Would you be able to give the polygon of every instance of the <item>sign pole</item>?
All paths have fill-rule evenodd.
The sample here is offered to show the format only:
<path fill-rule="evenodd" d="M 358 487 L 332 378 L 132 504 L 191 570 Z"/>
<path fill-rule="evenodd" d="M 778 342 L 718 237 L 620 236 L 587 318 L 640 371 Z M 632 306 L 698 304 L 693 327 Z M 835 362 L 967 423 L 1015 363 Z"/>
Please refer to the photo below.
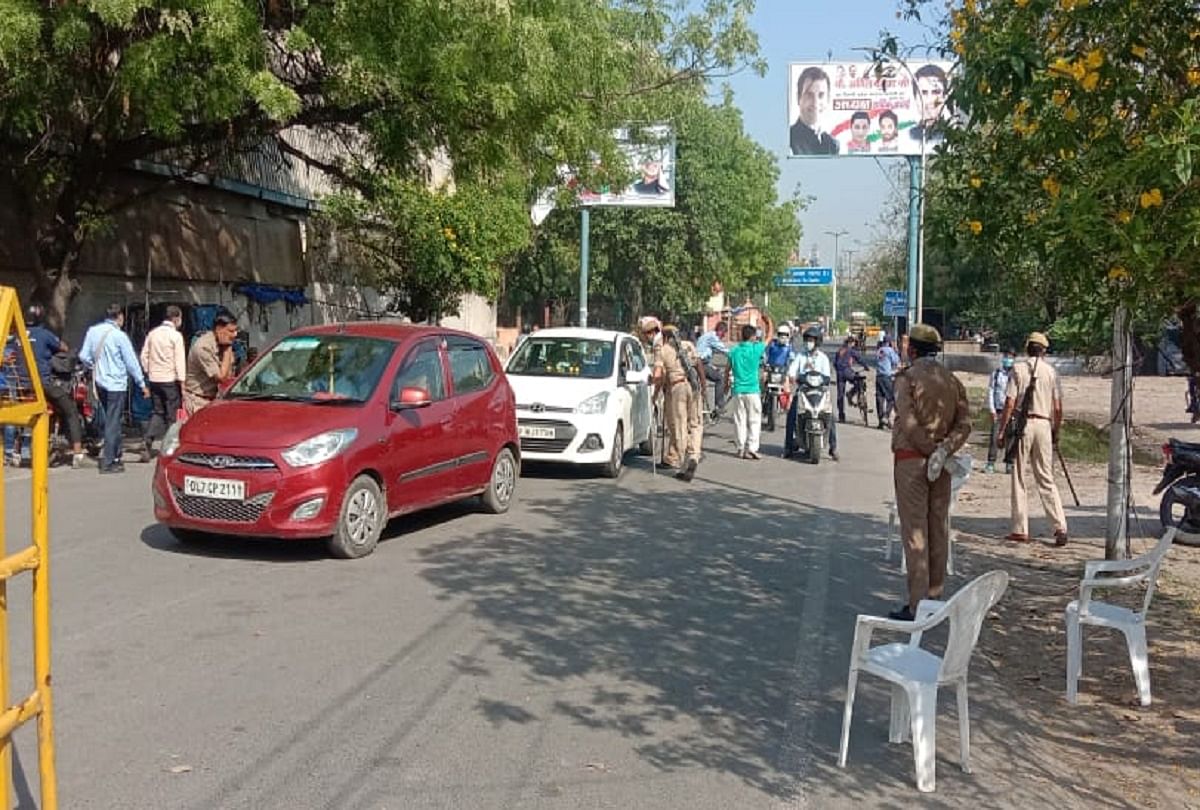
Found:
<path fill-rule="evenodd" d="M 917 307 L 919 301 L 918 274 L 920 243 L 921 206 L 920 202 L 922 178 L 922 162 L 919 156 L 908 156 L 908 164 L 910 169 L 907 262 L 907 329 L 911 332 L 912 326 L 920 321 L 921 315 Z"/>
<path fill-rule="evenodd" d="M 581 210 L 581 260 L 579 302 L 579 327 L 588 327 L 588 288 L 589 252 L 590 210 L 585 205 Z"/>

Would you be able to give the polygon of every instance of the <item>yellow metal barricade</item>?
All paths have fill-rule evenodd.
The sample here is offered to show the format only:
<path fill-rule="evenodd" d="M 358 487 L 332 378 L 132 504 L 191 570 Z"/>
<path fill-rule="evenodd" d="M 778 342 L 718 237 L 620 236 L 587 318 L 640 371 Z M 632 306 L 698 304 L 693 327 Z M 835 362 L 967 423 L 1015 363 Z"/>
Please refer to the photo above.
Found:
<path fill-rule="evenodd" d="M 4 810 L 11 807 L 12 785 L 11 762 L 12 756 L 11 735 L 16 728 L 37 717 L 41 810 L 56 810 L 57 804 L 53 735 L 50 662 L 50 617 L 48 523 L 48 483 L 50 416 L 15 289 L 0 286 L 0 327 L 5 338 L 3 371 L 5 383 L 0 402 L 0 425 L 32 429 L 32 545 L 11 555 L 7 555 L 3 524 L 5 497 L 3 476 L 0 476 L 0 706 L 7 707 L 0 715 L 0 794 Z M 25 570 L 32 573 L 34 678 L 34 691 L 14 706 L 9 704 L 8 594 L 6 580 Z"/>

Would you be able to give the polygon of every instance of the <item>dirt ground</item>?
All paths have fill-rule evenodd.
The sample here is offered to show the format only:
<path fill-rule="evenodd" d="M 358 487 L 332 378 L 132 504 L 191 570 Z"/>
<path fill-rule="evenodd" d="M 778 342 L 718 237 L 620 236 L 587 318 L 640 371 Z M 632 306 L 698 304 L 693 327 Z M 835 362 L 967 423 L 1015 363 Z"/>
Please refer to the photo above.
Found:
<path fill-rule="evenodd" d="M 1010 591 L 997 607 L 988 631 L 981 637 L 980 652 L 997 675 L 1030 710 L 1024 720 L 1041 731 L 1027 739 L 1031 762 L 1054 763 L 1059 773 L 1076 774 L 1080 799 L 1099 806 L 1200 807 L 1200 633 L 1200 548 L 1175 545 L 1167 557 L 1147 620 L 1153 704 L 1145 709 L 1138 705 L 1128 655 L 1119 632 L 1085 628 L 1084 668 L 1077 707 L 1065 701 L 1066 646 L 1063 610 L 1076 597 L 1085 559 L 1104 559 L 1106 467 L 1098 464 L 1072 464 L 1071 474 L 1081 505 L 1075 507 L 1060 469 L 1057 482 L 1066 508 L 1071 539 L 1067 548 L 1054 548 L 1038 497 L 1031 492 L 1031 544 L 1008 543 L 1009 476 L 984 473 L 981 462 L 961 492 L 954 518 L 962 574 L 968 577 L 999 567 L 1010 572 Z M 1136 440 L 1142 447 L 1159 448 L 1167 436 L 1200 442 L 1200 426 L 1189 425 L 1183 410 L 1185 383 L 1180 378 L 1138 378 L 1135 383 L 1134 416 Z M 1138 518 L 1131 527 L 1133 554 L 1151 549 L 1160 533 L 1156 497 L 1151 494 L 1161 471 L 1158 467 L 1136 466 L 1133 491 Z M 1063 378 L 1066 415 L 1104 425 L 1108 419 L 1109 379 Z M 987 435 L 974 437 L 976 461 L 985 459 Z M 986 385 L 983 375 L 960 375 L 967 387 Z"/>

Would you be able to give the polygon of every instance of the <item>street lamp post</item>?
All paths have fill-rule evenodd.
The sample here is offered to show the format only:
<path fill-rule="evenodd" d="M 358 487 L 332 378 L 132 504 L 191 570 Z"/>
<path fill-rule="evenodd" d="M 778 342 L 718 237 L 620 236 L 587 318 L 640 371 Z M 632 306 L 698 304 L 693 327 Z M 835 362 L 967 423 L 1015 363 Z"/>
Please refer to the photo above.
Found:
<path fill-rule="evenodd" d="M 848 234 L 849 231 L 845 229 L 836 231 L 826 231 L 825 234 L 833 237 L 835 242 L 834 257 L 832 271 L 832 292 L 830 329 L 831 333 L 837 320 L 837 279 L 839 255 L 839 242 L 840 236 Z"/>
<path fill-rule="evenodd" d="M 848 288 L 845 298 L 848 306 L 848 311 L 853 312 L 855 300 L 856 296 L 850 295 L 856 291 L 856 281 L 855 270 L 853 260 L 856 250 L 849 248 L 846 251 L 847 256 L 846 271 L 843 275 L 843 280 L 846 284 Z"/>

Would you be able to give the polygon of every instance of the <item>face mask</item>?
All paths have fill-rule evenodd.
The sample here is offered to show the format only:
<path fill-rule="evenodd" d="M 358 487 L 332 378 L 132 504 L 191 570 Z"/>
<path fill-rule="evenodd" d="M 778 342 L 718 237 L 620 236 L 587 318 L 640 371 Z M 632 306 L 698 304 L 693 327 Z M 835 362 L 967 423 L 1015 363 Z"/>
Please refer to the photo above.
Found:
<path fill-rule="evenodd" d="M 812 340 L 805 340 L 805 346 L 807 351 L 812 352 L 816 347 L 816 342 Z"/>
<path fill-rule="evenodd" d="M 1006 369 L 1010 369 L 1013 367 L 1014 363 L 1013 359 L 1009 358 L 1005 358 L 1002 362 L 1002 366 Z"/>

